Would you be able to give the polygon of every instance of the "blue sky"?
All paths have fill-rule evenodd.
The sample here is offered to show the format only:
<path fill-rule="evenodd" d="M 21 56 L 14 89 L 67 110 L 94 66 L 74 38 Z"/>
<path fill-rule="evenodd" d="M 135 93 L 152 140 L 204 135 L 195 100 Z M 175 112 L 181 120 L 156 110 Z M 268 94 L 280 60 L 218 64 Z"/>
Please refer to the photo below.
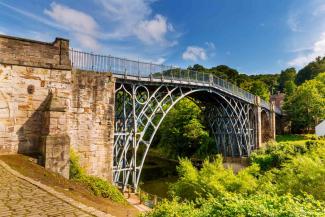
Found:
<path fill-rule="evenodd" d="M 53 41 L 55 37 L 62 37 L 70 39 L 71 47 L 82 50 L 139 60 L 185 67 L 198 63 L 208 67 L 224 64 L 237 69 L 241 72 L 249 74 L 268 73 L 278 73 L 283 69 L 292 66 L 300 68 L 317 56 L 325 56 L 325 0 L 317 0 L 223 0 L 113 0 L 74 1 L 69 0 L 0 0 L 0 33 L 10 35 L 45 41 Z"/>

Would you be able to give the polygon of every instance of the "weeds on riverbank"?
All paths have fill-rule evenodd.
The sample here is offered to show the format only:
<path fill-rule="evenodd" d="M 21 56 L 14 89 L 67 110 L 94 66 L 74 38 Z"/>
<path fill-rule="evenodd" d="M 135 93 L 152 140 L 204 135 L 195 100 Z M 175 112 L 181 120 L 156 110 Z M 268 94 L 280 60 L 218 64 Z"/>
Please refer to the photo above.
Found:
<path fill-rule="evenodd" d="M 80 167 L 78 155 L 72 150 L 70 152 L 70 179 L 72 179 L 82 183 L 86 185 L 91 191 L 94 195 L 99 196 L 104 198 L 108 198 L 115 202 L 121 203 L 125 204 L 127 202 L 122 194 L 117 188 L 107 181 L 94 176 L 92 176 L 86 175 L 84 170 Z"/>
<path fill-rule="evenodd" d="M 242 170 L 236 175 L 231 170 L 223 167 L 221 157 L 217 157 L 213 162 L 206 160 L 201 170 L 196 169 L 188 159 L 181 159 L 178 169 L 180 177 L 176 183 L 171 185 L 171 194 L 173 199 L 170 201 L 166 200 L 159 205 L 154 210 L 144 215 L 148 217 L 187 216 L 201 217 L 206 216 L 324 216 L 325 208 L 325 140 L 310 136 L 307 138 L 303 137 L 300 139 L 307 140 L 302 142 L 292 137 L 283 140 L 279 143 L 274 142 L 269 144 L 264 148 L 256 151 L 250 159 L 252 165 Z"/>

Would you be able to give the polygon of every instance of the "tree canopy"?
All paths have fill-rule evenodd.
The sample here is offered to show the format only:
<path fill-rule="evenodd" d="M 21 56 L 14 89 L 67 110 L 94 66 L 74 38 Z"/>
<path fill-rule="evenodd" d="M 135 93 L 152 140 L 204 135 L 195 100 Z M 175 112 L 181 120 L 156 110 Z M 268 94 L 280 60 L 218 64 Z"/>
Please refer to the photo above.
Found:
<path fill-rule="evenodd" d="M 296 83 L 299 85 L 303 83 L 304 81 L 313 79 L 314 78 L 320 73 L 325 72 L 325 57 L 317 57 L 315 60 L 315 61 L 310 62 L 310 63 L 300 70 L 299 71 L 296 78 Z"/>
<path fill-rule="evenodd" d="M 295 82 L 296 76 L 297 72 L 296 74 L 296 69 L 294 68 L 287 68 L 286 70 L 282 70 L 279 78 L 279 89 L 282 93 L 284 91 L 286 86 L 289 85 L 286 83 Z"/>
<path fill-rule="evenodd" d="M 288 96 L 286 102 L 285 100 L 284 108 L 292 122 L 293 127 L 297 130 L 305 129 L 309 131 L 314 128 L 317 123 L 322 119 L 325 119 L 325 78 L 325 73 L 320 73 L 316 78 L 316 79 L 305 81 L 302 85 L 298 86 L 292 95 Z"/>

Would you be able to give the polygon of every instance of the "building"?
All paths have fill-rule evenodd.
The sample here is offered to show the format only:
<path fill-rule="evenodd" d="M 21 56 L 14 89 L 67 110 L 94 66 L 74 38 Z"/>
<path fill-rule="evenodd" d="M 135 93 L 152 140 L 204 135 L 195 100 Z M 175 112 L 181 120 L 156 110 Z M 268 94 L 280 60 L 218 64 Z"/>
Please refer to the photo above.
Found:
<path fill-rule="evenodd" d="M 325 136 L 325 120 L 322 121 L 322 122 L 315 127 L 315 134 L 318 136 Z"/>
<path fill-rule="evenodd" d="M 283 93 L 277 92 L 279 93 L 270 96 L 270 102 L 272 102 L 276 107 L 280 107 L 281 108 L 284 102 L 285 94 Z"/>

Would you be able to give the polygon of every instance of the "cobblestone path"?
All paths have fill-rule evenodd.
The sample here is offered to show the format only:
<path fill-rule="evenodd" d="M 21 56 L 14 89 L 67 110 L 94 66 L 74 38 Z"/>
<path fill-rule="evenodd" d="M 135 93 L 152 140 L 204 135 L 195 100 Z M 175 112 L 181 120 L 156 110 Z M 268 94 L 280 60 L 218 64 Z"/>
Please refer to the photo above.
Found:
<path fill-rule="evenodd" d="M 23 216 L 33 217 L 40 216 L 76 216 L 81 217 L 90 215 L 69 204 L 41 189 L 24 180 L 21 179 L 13 175 L 0 165 L 0 217 L 4 217 L 10 216 L 14 217 Z"/>

